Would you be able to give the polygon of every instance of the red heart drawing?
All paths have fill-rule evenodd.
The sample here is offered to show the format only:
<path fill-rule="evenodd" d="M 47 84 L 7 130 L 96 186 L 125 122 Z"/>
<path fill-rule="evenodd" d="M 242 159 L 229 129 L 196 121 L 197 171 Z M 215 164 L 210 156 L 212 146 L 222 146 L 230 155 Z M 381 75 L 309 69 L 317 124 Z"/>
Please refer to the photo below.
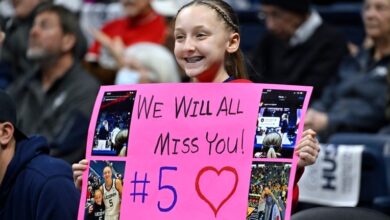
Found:
<path fill-rule="evenodd" d="M 232 167 L 228 166 L 223 167 L 222 169 L 218 171 L 215 167 L 209 166 L 207 166 L 202 169 L 199 172 L 197 176 L 195 184 L 196 190 L 200 198 L 206 202 L 210 207 L 214 213 L 216 218 L 218 212 L 223 205 L 230 199 L 235 192 L 237 187 L 239 178 L 236 169 Z M 234 174 L 235 178 L 235 181 L 234 186 L 230 192 L 220 203 L 217 207 L 204 195 L 200 189 L 199 182 L 200 178 L 204 173 L 210 171 L 216 172 L 218 176 L 224 171 L 230 172 Z"/>

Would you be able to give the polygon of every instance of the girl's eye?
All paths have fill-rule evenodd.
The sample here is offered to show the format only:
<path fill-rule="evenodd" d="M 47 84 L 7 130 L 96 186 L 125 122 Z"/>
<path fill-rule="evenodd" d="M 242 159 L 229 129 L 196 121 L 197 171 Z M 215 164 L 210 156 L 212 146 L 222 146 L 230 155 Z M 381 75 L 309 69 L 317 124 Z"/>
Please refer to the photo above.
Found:
<path fill-rule="evenodd" d="M 196 37 L 200 39 L 202 39 L 206 37 L 207 35 L 204 33 L 200 33 L 196 34 Z"/>
<path fill-rule="evenodd" d="M 176 35 L 175 38 L 175 40 L 180 40 L 184 39 L 184 35 L 183 35 L 179 34 L 181 35 Z"/>

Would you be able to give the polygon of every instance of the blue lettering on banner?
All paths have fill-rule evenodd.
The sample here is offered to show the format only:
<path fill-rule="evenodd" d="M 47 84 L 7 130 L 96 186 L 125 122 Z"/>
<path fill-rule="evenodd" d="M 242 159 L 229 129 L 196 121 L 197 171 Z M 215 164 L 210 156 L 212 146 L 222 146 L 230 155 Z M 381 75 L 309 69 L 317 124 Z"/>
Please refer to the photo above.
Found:
<path fill-rule="evenodd" d="M 333 145 L 327 145 L 324 150 L 325 150 L 324 165 L 322 178 L 323 177 L 325 181 L 325 184 L 321 187 L 324 188 L 322 189 L 335 191 L 336 189 L 336 177 L 335 173 L 337 169 L 337 164 L 336 160 L 337 152 L 337 148 Z"/>

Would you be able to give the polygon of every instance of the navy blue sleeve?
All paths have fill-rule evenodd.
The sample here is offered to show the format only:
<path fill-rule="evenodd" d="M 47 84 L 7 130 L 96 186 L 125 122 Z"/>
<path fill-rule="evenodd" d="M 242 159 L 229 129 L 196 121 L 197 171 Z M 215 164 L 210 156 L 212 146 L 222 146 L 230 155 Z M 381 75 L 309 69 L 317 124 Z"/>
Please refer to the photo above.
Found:
<path fill-rule="evenodd" d="M 57 220 L 66 220 L 77 219 L 79 202 L 80 198 L 80 192 L 76 189 L 72 180 L 63 176 L 57 176 L 49 179 L 42 188 L 38 201 L 37 208 L 37 219 L 44 220 L 56 219 Z"/>

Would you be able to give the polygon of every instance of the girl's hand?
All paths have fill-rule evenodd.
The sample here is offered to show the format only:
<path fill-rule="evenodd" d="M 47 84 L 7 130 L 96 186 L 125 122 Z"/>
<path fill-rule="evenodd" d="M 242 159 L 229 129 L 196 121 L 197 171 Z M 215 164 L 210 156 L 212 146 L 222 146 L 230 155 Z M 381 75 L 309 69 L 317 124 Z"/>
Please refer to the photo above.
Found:
<path fill-rule="evenodd" d="M 88 209 L 88 213 L 91 214 L 93 211 L 93 205 L 90 205 Z"/>
<path fill-rule="evenodd" d="M 295 151 L 295 153 L 299 156 L 298 167 L 299 168 L 301 168 L 314 164 L 317 158 L 320 151 L 320 145 L 316 137 L 316 132 L 311 129 L 308 129 L 303 132 L 302 137 Z"/>
<path fill-rule="evenodd" d="M 82 183 L 82 178 L 83 172 L 87 169 L 88 165 L 88 160 L 84 159 L 77 163 L 73 164 L 72 167 L 73 173 L 73 177 L 76 188 L 81 189 Z"/>

